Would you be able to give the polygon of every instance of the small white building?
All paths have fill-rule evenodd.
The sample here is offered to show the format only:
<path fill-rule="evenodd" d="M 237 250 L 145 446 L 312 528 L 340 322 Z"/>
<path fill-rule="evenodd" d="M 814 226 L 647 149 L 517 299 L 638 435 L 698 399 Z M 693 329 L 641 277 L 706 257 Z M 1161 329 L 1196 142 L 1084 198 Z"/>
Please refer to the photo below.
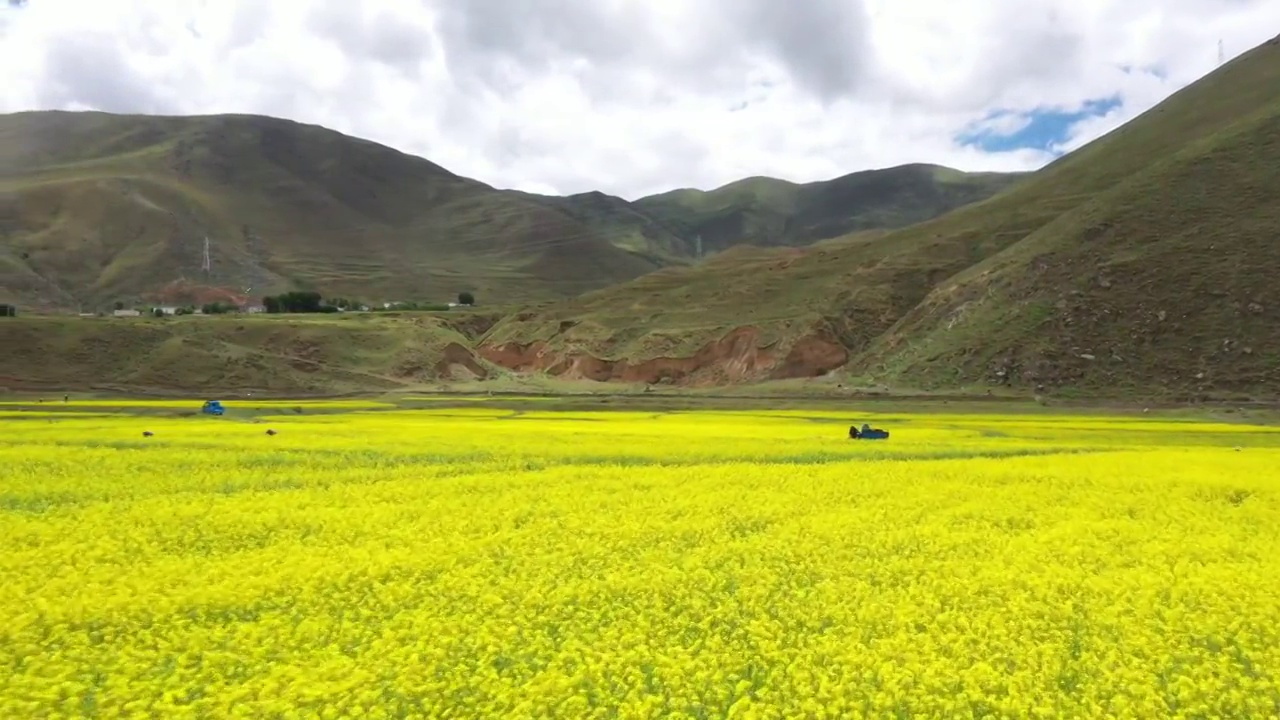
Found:
<path fill-rule="evenodd" d="M 118 317 L 138 317 L 142 314 L 138 310 L 132 309 L 120 309 L 113 311 L 113 316 Z"/>
<path fill-rule="evenodd" d="M 244 309 L 245 312 L 250 313 L 262 313 L 266 311 L 265 306 L 261 305 L 247 305 Z"/>

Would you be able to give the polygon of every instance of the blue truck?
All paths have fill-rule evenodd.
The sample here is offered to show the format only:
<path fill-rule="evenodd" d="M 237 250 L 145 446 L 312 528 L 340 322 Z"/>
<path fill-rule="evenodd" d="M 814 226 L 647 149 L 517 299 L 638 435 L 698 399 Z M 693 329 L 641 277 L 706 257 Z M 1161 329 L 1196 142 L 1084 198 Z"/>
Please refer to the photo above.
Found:
<path fill-rule="evenodd" d="M 224 414 L 225 410 L 220 401 L 214 400 L 207 401 L 203 404 L 201 412 L 208 415 L 222 416 Z"/>

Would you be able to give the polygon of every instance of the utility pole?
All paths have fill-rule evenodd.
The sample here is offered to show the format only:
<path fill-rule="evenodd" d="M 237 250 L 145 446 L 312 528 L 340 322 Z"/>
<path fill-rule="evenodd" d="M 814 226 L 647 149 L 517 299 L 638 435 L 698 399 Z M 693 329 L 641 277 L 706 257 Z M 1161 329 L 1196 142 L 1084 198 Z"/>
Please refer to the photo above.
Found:
<path fill-rule="evenodd" d="M 211 266 L 209 244 L 209 237 L 205 235 L 203 248 L 202 271 L 206 281 L 208 281 L 211 273 Z"/>
<path fill-rule="evenodd" d="M 696 257 L 701 258 L 703 257 L 703 245 L 701 235 L 697 235 L 695 240 L 696 244 Z"/>
<path fill-rule="evenodd" d="M 1225 61 L 1225 56 L 1223 40 L 1220 38 L 1218 42 L 1218 65 L 1221 66 Z"/>

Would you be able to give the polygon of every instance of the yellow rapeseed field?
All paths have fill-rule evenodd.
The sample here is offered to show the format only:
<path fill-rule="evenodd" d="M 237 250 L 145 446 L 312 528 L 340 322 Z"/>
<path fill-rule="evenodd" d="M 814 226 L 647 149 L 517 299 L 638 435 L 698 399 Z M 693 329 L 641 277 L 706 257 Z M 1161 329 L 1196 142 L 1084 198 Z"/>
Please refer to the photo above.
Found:
<path fill-rule="evenodd" d="M 225 418 L 194 416 L 172 404 L 139 402 L 123 411 L 109 403 L 0 410 L 0 718 L 815 718 L 906 717 L 1271 718 L 1280 716 L 1280 432 L 1259 426 L 1105 417 L 850 414 L 814 412 L 556 412 L 531 403 L 525 412 L 472 403 L 461 409 L 393 410 L 374 404 L 229 404 Z M 893 431 L 889 441 L 849 441 L 847 426 L 866 421 Z"/>

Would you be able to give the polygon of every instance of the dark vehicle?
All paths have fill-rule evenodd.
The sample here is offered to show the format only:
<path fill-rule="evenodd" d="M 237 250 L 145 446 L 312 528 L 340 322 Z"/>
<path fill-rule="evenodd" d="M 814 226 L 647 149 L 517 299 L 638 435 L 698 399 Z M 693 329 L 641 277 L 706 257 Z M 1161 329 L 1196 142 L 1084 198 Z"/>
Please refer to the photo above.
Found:
<path fill-rule="evenodd" d="M 882 439 L 888 439 L 890 435 L 889 431 L 872 427 L 868 424 L 864 423 L 860 431 L 856 426 L 850 426 L 849 431 L 849 439 L 865 439 L 869 440 Z"/>

